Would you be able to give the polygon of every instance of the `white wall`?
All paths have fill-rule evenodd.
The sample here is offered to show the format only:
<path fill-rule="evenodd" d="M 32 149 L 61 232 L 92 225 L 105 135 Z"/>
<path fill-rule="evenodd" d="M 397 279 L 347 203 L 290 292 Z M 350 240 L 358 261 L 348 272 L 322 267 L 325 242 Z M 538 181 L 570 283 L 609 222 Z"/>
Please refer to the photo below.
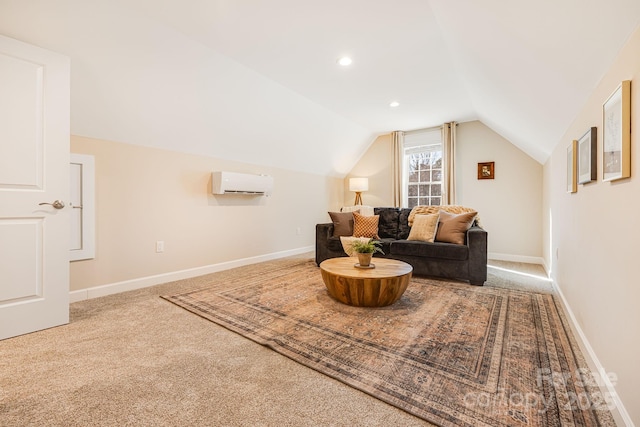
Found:
<path fill-rule="evenodd" d="M 616 376 L 616 390 L 635 425 L 640 425 L 640 370 L 637 356 L 640 352 L 640 291 L 638 269 L 640 230 L 638 226 L 638 212 L 640 208 L 640 149 L 640 134 L 637 130 L 640 122 L 640 30 L 639 28 L 621 51 L 617 59 L 590 96 L 586 104 L 555 149 L 551 157 L 544 167 L 545 202 L 544 241 L 546 263 L 551 266 L 551 274 L 566 299 L 578 325 L 605 371 Z M 613 182 L 602 182 L 602 104 L 621 82 L 632 79 L 632 113 L 631 178 Z M 566 149 L 571 140 L 579 138 L 592 126 L 598 127 L 598 181 L 578 186 L 577 194 L 566 193 Z"/>
<path fill-rule="evenodd" d="M 314 173 L 344 175 L 375 137 L 368 130 L 290 90 L 141 13 L 137 15 L 123 2 L 68 0 L 0 1 L 0 34 L 65 54 L 71 58 L 71 130 L 73 134 L 108 140 Z"/>

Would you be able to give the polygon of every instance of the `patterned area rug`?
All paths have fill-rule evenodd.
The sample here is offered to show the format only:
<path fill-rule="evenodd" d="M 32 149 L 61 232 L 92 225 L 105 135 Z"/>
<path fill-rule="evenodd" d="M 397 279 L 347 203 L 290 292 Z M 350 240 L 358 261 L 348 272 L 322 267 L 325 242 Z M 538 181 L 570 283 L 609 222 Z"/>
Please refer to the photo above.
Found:
<path fill-rule="evenodd" d="M 236 283 L 213 284 L 208 288 L 163 298 L 276 351 L 292 359 L 428 421 L 444 426 L 585 426 L 614 425 L 605 400 L 597 388 L 572 336 L 561 309 L 552 295 L 495 288 L 415 277 L 401 299 L 391 306 L 382 308 L 356 308 L 339 303 L 328 295 L 318 268 L 309 261 L 285 269 L 268 271 Z"/>

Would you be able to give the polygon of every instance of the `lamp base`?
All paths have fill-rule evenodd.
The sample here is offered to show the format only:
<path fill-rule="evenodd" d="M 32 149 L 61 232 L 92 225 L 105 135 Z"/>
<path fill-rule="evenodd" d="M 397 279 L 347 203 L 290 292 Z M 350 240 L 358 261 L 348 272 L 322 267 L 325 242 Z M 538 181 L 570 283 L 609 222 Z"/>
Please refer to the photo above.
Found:
<path fill-rule="evenodd" d="M 356 192 L 355 195 L 354 205 L 361 205 L 363 204 L 362 199 L 361 192 Z"/>

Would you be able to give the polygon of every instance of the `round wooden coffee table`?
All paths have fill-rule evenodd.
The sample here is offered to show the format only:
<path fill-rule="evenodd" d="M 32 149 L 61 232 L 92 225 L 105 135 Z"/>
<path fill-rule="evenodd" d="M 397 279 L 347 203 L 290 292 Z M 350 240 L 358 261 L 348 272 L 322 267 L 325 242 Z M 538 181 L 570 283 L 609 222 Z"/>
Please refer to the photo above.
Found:
<path fill-rule="evenodd" d="M 354 267 L 358 260 L 354 257 L 341 257 L 325 260 L 320 265 L 322 277 L 329 294 L 335 299 L 343 303 L 354 306 L 373 307 L 380 307 L 392 304 L 400 298 L 408 286 L 412 273 L 412 266 L 404 262 L 385 258 L 373 258 L 372 263 L 376 267 L 368 269 Z"/>

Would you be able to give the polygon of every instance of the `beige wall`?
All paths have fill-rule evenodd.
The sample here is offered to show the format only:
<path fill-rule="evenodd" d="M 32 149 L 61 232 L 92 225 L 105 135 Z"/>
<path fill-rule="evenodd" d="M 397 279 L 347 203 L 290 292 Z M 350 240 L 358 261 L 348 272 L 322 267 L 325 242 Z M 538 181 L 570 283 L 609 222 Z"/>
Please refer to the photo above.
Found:
<path fill-rule="evenodd" d="M 354 177 L 367 177 L 369 180 L 369 191 L 362 193 L 363 205 L 380 207 L 393 206 L 392 185 L 392 145 L 390 133 L 377 137 L 368 149 L 359 160 L 344 180 L 344 193 L 345 197 L 343 202 L 344 206 L 350 206 L 354 204 L 355 194 L 354 192 L 349 191 L 349 178 Z"/>
<path fill-rule="evenodd" d="M 483 226 L 488 232 L 489 257 L 495 259 L 517 260 L 527 262 L 541 262 L 542 253 L 542 165 L 479 121 L 460 123 L 457 130 L 456 170 L 457 188 L 457 204 L 472 207 L 478 210 Z M 477 162 L 495 162 L 495 180 L 477 180 Z"/>
<path fill-rule="evenodd" d="M 71 263 L 71 291 L 112 283 L 257 256 L 313 246 L 315 239 L 315 223 L 324 222 L 327 208 L 337 209 L 343 200 L 342 179 L 289 171 L 113 142 L 72 136 L 71 152 L 95 155 L 96 181 L 96 259 Z M 271 174 L 275 181 L 273 195 L 269 197 L 211 195 L 211 172 L 215 170 Z M 165 242 L 165 253 L 155 253 L 155 243 L 158 239 Z"/>
<path fill-rule="evenodd" d="M 640 291 L 638 269 L 640 230 L 638 226 L 638 212 L 640 208 L 640 182 L 638 178 L 640 157 L 640 135 L 637 131 L 640 121 L 640 28 L 635 33 L 620 53 L 618 58 L 595 89 L 545 165 L 545 257 L 552 270 L 552 277 L 562 291 L 580 327 L 605 371 L 616 374 L 618 379 L 616 389 L 635 424 L 640 426 L 640 370 L 637 356 L 640 352 Z M 622 80 L 632 79 L 632 107 L 631 178 L 611 183 L 602 181 L 601 155 L 602 143 L 602 104 Z M 579 138 L 592 126 L 598 127 L 598 181 L 579 186 L 576 194 L 566 194 L 566 149 L 571 140 Z"/>
<path fill-rule="evenodd" d="M 540 262 L 542 255 L 542 166 L 537 162 L 479 121 L 460 123 L 457 130 L 457 204 L 477 208 L 483 225 L 489 231 L 489 251 L 492 258 L 519 260 L 529 262 Z M 344 180 L 345 205 L 353 205 L 354 192 L 348 192 L 348 178 L 355 176 L 369 177 L 369 191 L 363 194 L 363 203 L 372 206 L 392 206 L 392 147 L 390 134 L 378 137 Z M 477 180 L 477 162 L 495 161 L 496 165 L 496 178 L 492 180 Z M 518 238 L 514 239 L 513 230 L 517 230 Z"/>

